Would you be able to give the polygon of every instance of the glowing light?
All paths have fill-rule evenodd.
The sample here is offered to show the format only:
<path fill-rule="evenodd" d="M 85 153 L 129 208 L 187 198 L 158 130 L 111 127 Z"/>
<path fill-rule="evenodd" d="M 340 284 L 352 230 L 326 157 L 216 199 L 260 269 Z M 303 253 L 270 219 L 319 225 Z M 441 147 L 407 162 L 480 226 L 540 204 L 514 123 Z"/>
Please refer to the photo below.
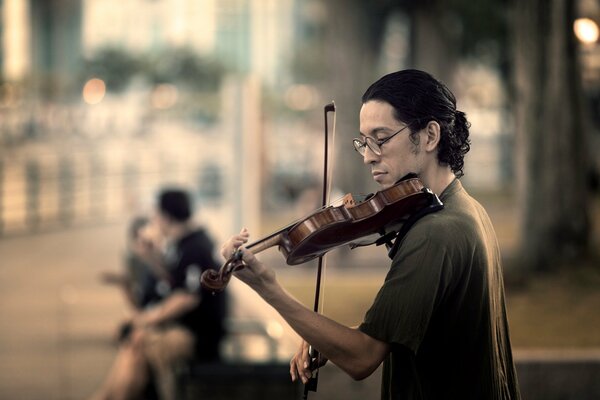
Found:
<path fill-rule="evenodd" d="M 103 80 L 96 78 L 92 78 L 86 82 L 82 91 L 83 99 L 87 104 L 94 105 L 100 103 L 103 99 L 106 93 L 106 86 Z"/>
<path fill-rule="evenodd" d="M 30 12 L 29 2 L 25 2 L 20 0 L 4 0 L 0 17 L 0 25 L 2 25 L 2 39 L 0 46 L 3 46 L 3 72 L 8 80 L 20 80 L 30 71 L 30 30 L 28 27 L 28 16 Z"/>
<path fill-rule="evenodd" d="M 282 326 L 279 322 L 272 320 L 270 321 L 269 321 L 266 327 L 267 334 L 272 338 L 277 339 L 281 338 L 283 335 L 283 328 Z"/>
<path fill-rule="evenodd" d="M 597 42 L 600 34 L 598 25 L 592 19 L 586 18 L 580 18 L 575 21 L 573 27 L 576 37 L 583 43 L 587 44 L 591 44 Z"/>
<path fill-rule="evenodd" d="M 177 87 L 171 84 L 158 84 L 154 89 L 151 94 L 150 102 L 153 107 L 159 109 L 167 109 L 173 107 L 176 103 L 178 99 L 178 91 Z"/>

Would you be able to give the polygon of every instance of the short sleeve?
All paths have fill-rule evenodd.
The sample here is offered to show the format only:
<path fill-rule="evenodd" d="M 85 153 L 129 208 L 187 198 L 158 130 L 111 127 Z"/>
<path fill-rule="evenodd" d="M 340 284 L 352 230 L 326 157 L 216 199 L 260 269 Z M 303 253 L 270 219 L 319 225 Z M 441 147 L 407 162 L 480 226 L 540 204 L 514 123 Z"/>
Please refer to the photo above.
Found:
<path fill-rule="evenodd" d="M 200 279 L 201 275 L 205 270 L 219 268 L 212 254 L 213 246 L 210 240 L 204 232 L 198 231 L 188 238 L 180 245 L 179 252 L 179 257 L 176 268 L 172 273 L 172 282 L 173 288 L 182 289 L 194 293 L 199 293 L 201 288 L 200 285 Z"/>
<path fill-rule="evenodd" d="M 200 293 L 200 282 L 201 278 L 202 270 L 200 266 L 196 264 L 192 264 L 187 267 L 185 273 L 185 282 L 184 287 L 188 292 L 195 293 Z"/>
<path fill-rule="evenodd" d="M 447 286 L 445 276 L 451 266 L 445 244 L 448 240 L 443 240 L 444 231 L 434 224 L 421 220 L 409 231 L 394 258 L 383 285 L 359 328 L 363 332 L 379 340 L 392 344 L 401 344 L 416 353 L 426 333 L 437 299 Z"/>

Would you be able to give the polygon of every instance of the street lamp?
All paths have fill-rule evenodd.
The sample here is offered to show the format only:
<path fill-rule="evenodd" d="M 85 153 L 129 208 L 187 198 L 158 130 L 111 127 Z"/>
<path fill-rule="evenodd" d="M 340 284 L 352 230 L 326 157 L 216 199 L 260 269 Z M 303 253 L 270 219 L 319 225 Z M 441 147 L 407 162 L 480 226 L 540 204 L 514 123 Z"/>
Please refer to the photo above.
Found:
<path fill-rule="evenodd" d="M 574 21 L 573 28 L 574 32 L 579 41 L 585 44 L 592 44 L 597 42 L 600 34 L 598 24 L 593 20 L 589 18 L 579 18 Z"/>

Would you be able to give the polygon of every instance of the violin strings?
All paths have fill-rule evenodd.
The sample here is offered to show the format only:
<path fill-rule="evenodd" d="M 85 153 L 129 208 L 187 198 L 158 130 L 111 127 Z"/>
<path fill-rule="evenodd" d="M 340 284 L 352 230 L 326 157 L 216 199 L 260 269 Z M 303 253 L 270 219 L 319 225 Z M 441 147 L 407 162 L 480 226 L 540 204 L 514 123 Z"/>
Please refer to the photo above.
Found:
<path fill-rule="evenodd" d="M 282 232 L 287 230 L 298 223 L 305 220 L 314 214 L 327 208 L 332 206 L 334 204 L 338 203 L 342 203 L 344 196 L 343 194 L 335 199 L 327 205 L 319 207 L 292 221 L 284 226 L 282 226 L 272 233 L 265 237 L 264 237 L 257 241 L 251 243 L 245 246 L 247 248 L 251 247 Z"/>

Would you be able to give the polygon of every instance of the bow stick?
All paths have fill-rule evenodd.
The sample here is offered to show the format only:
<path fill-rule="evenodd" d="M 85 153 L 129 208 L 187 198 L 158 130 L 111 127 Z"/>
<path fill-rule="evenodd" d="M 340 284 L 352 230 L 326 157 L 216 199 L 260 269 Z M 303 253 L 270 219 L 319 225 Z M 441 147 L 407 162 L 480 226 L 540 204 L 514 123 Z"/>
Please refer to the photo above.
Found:
<path fill-rule="evenodd" d="M 330 185 L 330 169 L 328 163 L 328 139 L 329 135 L 328 126 L 328 112 L 334 113 L 332 140 L 335 136 L 335 103 L 331 102 L 324 107 L 324 168 L 323 172 L 322 207 L 326 207 L 329 203 Z M 319 369 L 321 356 L 318 350 L 314 349 L 311 344 L 309 348 L 309 369 L 313 372 L 304 387 L 304 394 L 303 399 L 307 399 L 309 391 L 317 392 Z M 314 305 L 313 310 L 317 313 L 319 312 L 322 274 L 325 268 L 324 254 L 318 258 L 317 274 Z"/>

